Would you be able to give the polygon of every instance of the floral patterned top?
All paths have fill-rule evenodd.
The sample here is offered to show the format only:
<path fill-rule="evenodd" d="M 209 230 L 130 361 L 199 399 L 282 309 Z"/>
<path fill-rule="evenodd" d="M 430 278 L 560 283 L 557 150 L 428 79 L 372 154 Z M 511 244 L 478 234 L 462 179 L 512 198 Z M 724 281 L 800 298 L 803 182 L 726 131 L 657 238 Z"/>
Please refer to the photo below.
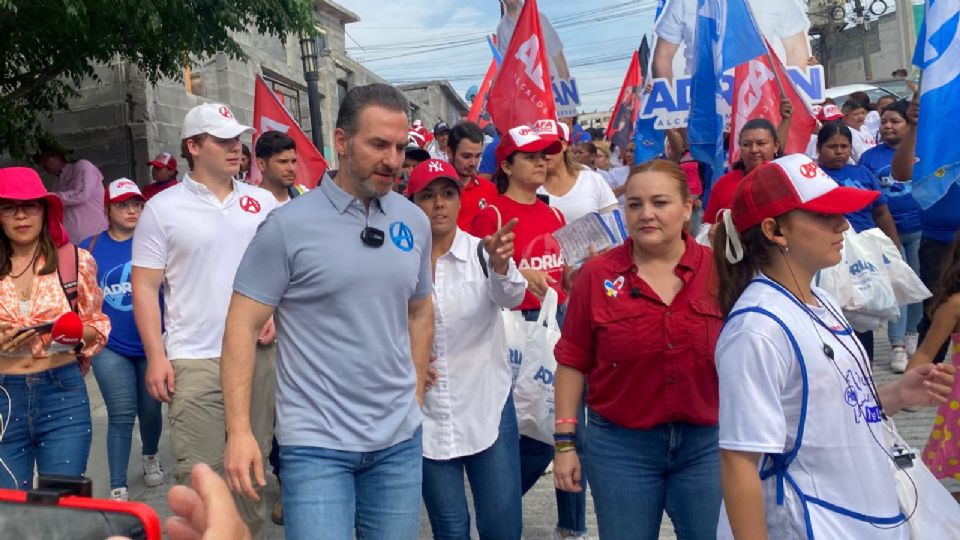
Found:
<path fill-rule="evenodd" d="M 57 271 L 43 276 L 34 276 L 29 309 L 23 316 L 17 290 L 14 280 L 7 275 L 0 282 L 0 323 L 7 324 L 20 328 L 38 325 L 56 321 L 60 316 L 72 309 L 61 286 Z M 108 317 L 102 313 L 103 294 L 96 281 L 97 269 L 93 257 L 86 250 L 78 249 L 78 295 L 77 302 L 78 314 L 84 325 L 93 327 L 97 332 L 96 338 L 86 344 L 82 351 L 83 356 L 91 357 L 100 352 L 105 345 L 110 331 L 110 323 Z M 52 343 L 52 334 L 48 332 L 35 337 L 31 342 L 31 353 L 34 358 L 42 358 L 57 354 L 71 353 L 71 347 Z M 4 356 L 25 357 L 27 352 L 23 350 L 0 353 Z M 41 256 L 37 262 L 37 268 L 42 267 L 44 262 Z"/>

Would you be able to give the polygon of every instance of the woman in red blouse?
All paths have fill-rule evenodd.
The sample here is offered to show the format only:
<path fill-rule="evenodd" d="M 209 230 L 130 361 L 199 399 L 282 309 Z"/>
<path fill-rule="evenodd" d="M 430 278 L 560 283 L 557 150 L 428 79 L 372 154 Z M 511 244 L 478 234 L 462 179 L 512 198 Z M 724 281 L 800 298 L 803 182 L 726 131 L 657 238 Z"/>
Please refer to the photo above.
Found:
<path fill-rule="evenodd" d="M 721 502 L 718 439 L 718 384 L 713 352 L 723 321 L 716 301 L 717 282 L 710 249 L 699 245 L 682 230 L 692 211 L 692 201 L 684 172 L 674 163 L 656 159 L 634 170 L 627 181 L 625 210 L 630 239 L 584 265 L 573 287 L 561 338 L 555 350 L 558 366 L 555 382 L 557 420 L 554 468 L 555 483 L 560 490 L 580 491 L 581 464 L 576 449 L 575 419 L 582 388 L 587 383 L 586 467 L 594 500 L 600 537 L 606 540 L 656 538 L 665 508 L 681 539 L 714 539 Z"/>

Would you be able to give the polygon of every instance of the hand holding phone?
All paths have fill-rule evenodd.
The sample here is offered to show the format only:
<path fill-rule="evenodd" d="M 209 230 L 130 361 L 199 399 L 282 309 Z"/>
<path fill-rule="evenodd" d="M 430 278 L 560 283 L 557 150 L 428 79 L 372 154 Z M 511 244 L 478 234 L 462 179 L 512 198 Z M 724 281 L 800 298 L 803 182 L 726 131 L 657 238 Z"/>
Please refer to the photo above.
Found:
<path fill-rule="evenodd" d="M 36 335 L 46 334 L 51 332 L 54 324 L 54 322 L 50 322 L 44 323 L 37 325 L 24 327 L 20 328 L 14 336 L 14 338 L 18 337 L 23 334 L 33 329 Z"/>

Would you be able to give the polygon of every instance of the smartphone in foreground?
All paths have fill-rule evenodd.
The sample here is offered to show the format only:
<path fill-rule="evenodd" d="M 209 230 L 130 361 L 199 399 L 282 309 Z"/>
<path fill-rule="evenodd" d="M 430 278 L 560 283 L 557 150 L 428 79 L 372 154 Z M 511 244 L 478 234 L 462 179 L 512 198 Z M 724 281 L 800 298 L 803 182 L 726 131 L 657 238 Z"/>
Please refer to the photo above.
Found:
<path fill-rule="evenodd" d="M 134 540 L 162 540 L 162 535 L 159 517 L 151 507 L 143 503 L 90 498 L 90 480 L 41 476 L 38 489 L 27 491 L 0 490 L 0 530 L 3 538 L 57 540 L 102 540 L 115 536 L 125 537 Z"/>

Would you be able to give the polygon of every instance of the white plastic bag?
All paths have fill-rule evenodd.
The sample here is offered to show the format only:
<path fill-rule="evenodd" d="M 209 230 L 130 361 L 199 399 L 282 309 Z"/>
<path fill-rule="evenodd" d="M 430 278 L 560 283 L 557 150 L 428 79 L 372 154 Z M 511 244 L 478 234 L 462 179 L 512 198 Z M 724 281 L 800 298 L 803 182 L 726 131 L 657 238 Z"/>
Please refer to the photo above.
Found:
<path fill-rule="evenodd" d="M 558 295 L 551 287 L 543 301 L 538 320 L 526 323 L 526 338 L 522 353 L 522 359 L 513 394 L 520 434 L 528 436 L 545 443 L 553 445 L 555 411 L 554 400 L 554 378 L 557 366 L 553 350 L 560 337 L 560 329 L 557 323 Z"/>
<path fill-rule="evenodd" d="M 526 328 L 528 323 L 525 321 L 521 312 L 512 310 L 502 310 L 501 315 L 504 323 L 506 339 L 508 350 L 508 358 L 512 372 L 512 383 L 516 384 L 523 356 L 523 350 L 526 340 Z"/>
<path fill-rule="evenodd" d="M 883 252 L 878 243 L 869 235 L 859 235 L 850 228 L 844 234 L 842 259 L 839 265 L 821 271 L 819 285 L 836 298 L 848 319 L 858 332 L 874 330 L 883 322 L 897 319 L 900 314 L 899 305 L 885 268 Z"/>
<path fill-rule="evenodd" d="M 892 240 L 878 228 L 873 228 L 860 233 L 860 237 L 868 237 L 876 244 L 882 255 L 886 270 L 899 306 L 906 306 L 920 302 L 932 296 L 931 292 L 908 264 L 903 260 L 902 255 Z"/>
<path fill-rule="evenodd" d="M 911 540 L 920 540 L 934 539 L 943 540 L 960 540 L 960 511 L 955 500 L 924 464 L 918 451 L 907 444 L 897 431 L 892 421 L 887 421 L 887 438 L 888 444 L 895 442 L 901 447 L 915 455 L 912 466 L 906 469 L 896 469 L 894 473 L 898 499 L 902 513 L 910 518 L 907 522 Z"/>

